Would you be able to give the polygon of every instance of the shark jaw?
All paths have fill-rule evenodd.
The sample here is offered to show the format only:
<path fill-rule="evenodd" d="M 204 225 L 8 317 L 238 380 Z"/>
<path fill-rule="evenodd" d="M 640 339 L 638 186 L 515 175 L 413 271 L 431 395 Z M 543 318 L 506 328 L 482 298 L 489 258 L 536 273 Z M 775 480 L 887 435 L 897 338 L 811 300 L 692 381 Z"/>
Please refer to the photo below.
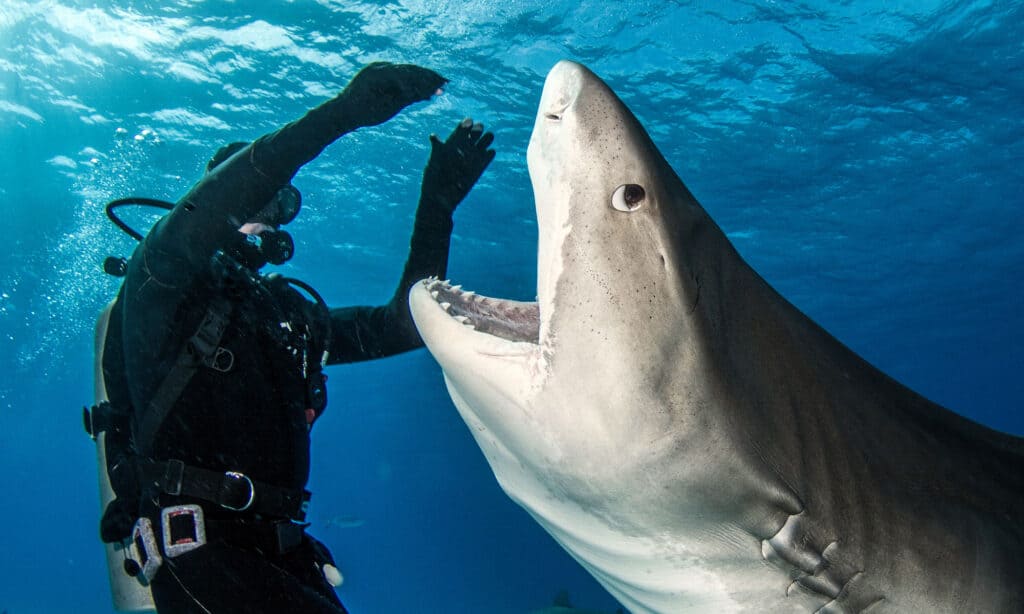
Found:
<path fill-rule="evenodd" d="M 483 296 L 433 277 L 416 284 L 410 292 L 410 306 L 421 335 L 442 368 L 449 395 L 507 495 L 525 510 L 620 602 L 634 612 L 669 612 L 678 610 L 680 593 L 686 595 L 686 603 L 697 611 L 736 611 L 720 578 L 701 569 L 700 554 L 666 536 L 650 535 L 619 522 L 588 482 L 592 479 L 602 481 L 619 469 L 609 456 L 618 452 L 623 465 L 628 465 L 630 450 L 615 450 L 614 437 L 605 435 L 607 429 L 584 414 L 567 414 L 552 408 L 549 396 L 563 397 L 567 393 L 553 380 L 552 357 L 554 342 L 540 332 L 545 329 L 538 302 L 522 302 Z M 573 452 L 581 439 L 593 443 L 607 440 L 606 454 L 596 462 L 583 463 Z M 635 474 L 626 469 L 618 487 L 624 493 Z M 681 560 L 687 573 L 677 573 Z"/>
<path fill-rule="evenodd" d="M 738 612 L 721 577 L 704 569 L 711 566 L 700 553 L 668 536 L 648 532 L 632 519 L 623 520 L 617 505 L 633 508 L 628 485 L 637 478 L 635 451 L 617 448 L 614 435 L 598 417 L 561 408 L 579 409 L 566 402 L 551 402 L 572 393 L 558 383 L 552 364 L 553 339 L 544 339 L 539 303 L 487 298 L 435 278 L 418 282 L 410 292 L 410 304 L 419 332 L 442 368 L 451 399 L 488 462 L 500 487 L 631 612 L 721 611 Z M 606 503 L 600 490 L 608 485 L 623 495 L 619 502 Z M 590 445 L 604 445 L 602 455 L 579 454 L 582 439 Z M 659 443 L 651 443 L 650 453 L 659 454 Z"/>
<path fill-rule="evenodd" d="M 502 398 L 518 406 L 540 386 L 546 372 L 543 346 L 540 335 L 541 320 L 538 302 L 524 302 L 483 296 L 446 281 L 430 278 L 415 284 L 410 292 L 410 307 L 419 332 L 439 363 L 444 365 L 445 378 L 450 391 L 466 398 L 459 408 L 467 422 L 478 424 L 477 433 L 483 428 L 476 407 L 494 407 L 494 398 Z M 514 411 L 510 406 L 502 411 Z"/>

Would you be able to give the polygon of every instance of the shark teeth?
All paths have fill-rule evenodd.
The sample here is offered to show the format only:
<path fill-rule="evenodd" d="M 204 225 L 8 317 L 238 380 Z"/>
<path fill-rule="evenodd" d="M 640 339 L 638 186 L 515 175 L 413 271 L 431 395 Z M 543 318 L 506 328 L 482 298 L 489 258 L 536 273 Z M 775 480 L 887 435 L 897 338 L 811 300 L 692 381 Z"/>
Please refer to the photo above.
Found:
<path fill-rule="evenodd" d="M 530 304 L 487 297 L 470 290 L 464 290 L 462 285 L 454 285 L 448 280 L 431 277 L 421 282 L 437 305 L 455 322 L 476 332 L 502 338 L 508 341 L 538 343 L 539 335 L 539 311 L 536 303 Z"/>
<path fill-rule="evenodd" d="M 452 285 L 450 280 L 441 280 L 436 277 L 431 277 L 426 279 L 422 282 L 432 297 L 436 300 L 441 301 L 440 296 L 442 292 L 455 298 L 460 298 L 466 301 L 470 299 L 481 300 L 477 294 L 471 290 L 463 290 L 463 285 Z"/>
<path fill-rule="evenodd" d="M 471 314 L 462 313 L 465 307 L 473 302 L 481 302 L 482 298 L 473 291 L 464 291 L 462 285 L 452 285 L 450 280 L 441 280 L 436 277 L 430 277 L 422 282 L 432 297 L 444 311 L 448 313 L 455 320 L 461 324 L 475 330 L 476 326 Z"/>

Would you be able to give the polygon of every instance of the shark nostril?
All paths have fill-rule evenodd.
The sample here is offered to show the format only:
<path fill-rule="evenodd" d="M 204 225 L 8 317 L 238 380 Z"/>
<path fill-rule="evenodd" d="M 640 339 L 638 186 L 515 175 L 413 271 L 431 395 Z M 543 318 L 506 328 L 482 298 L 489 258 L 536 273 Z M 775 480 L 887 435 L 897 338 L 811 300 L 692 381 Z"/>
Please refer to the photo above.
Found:
<path fill-rule="evenodd" d="M 561 121 L 565 112 L 569 108 L 572 103 L 572 97 L 562 91 L 558 96 L 541 105 L 544 110 L 543 114 L 545 118 L 550 121 L 557 122 Z"/>

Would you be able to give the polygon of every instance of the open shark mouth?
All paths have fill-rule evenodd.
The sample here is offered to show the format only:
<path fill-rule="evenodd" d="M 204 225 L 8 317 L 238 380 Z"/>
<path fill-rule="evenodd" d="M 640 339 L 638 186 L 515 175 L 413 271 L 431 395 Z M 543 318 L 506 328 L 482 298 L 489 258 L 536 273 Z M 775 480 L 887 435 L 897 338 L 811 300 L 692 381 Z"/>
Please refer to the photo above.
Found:
<path fill-rule="evenodd" d="M 451 285 L 450 281 L 431 278 L 420 282 L 443 310 L 454 320 L 478 332 L 514 342 L 539 343 L 540 315 L 538 303 L 500 299 L 483 296 L 463 289 L 460 285 Z"/>

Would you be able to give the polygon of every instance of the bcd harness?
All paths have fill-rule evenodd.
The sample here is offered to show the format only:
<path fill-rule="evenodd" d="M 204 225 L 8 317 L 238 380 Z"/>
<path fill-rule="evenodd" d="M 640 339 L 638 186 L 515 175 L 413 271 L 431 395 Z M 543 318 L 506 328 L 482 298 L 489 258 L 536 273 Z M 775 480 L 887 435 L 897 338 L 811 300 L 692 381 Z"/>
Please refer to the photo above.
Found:
<path fill-rule="evenodd" d="M 220 342 L 231 321 L 234 304 L 230 293 L 222 293 L 211 298 L 197 330 L 183 345 L 174 363 L 153 394 L 145 410 L 133 420 L 131 408 L 121 403 L 104 402 L 84 410 L 85 430 L 94 438 L 107 431 L 108 471 L 112 484 L 132 485 L 136 488 L 114 488 L 117 497 L 106 509 L 100 526 L 104 541 L 120 541 L 135 536 L 131 524 L 138 506 L 136 498 L 149 493 L 188 497 L 212 503 L 230 511 L 250 513 L 253 517 L 284 518 L 290 521 L 261 524 L 213 523 L 223 535 L 244 533 L 263 547 L 284 551 L 300 539 L 310 494 L 307 490 L 284 488 L 262 482 L 236 471 L 216 471 L 188 465 L 179 459 L 161 460 L 152 458 L 153 446 L 158 432 L 192 378 L 201 367 L 230 372 L 235 356 Z M 260 277 L 220 252 L 213 260 L 214 270 L 237 287 L 241 285 L 269 293 L 264 284 L 281 283 L 300 287 L 313 297 L 323 319 L 327 339 L 323 347 L 330 347 L 330 322 L 325 301 L 304 282 L 276 276 Z M 321 369 L 326 360 L 326 354 L 314 369 L 302 369 L 306 380 L 307 423 L 309 428 L 326 406 L 326 393 Z M 111 433 L 116 433 L 130 445 L 119 454 L 111 454 Z M 189 513 L 202 524 L 202 513 L 198 506 L 176 506 Z M 120 295 L 114 305 L 111 319 L 119 324 L 123 299 Z M 120 329 L 116 326 L 106 334 L 116 334 L 120 345 Z M 140 531 L 137 521 L 134 532 Z"/>

